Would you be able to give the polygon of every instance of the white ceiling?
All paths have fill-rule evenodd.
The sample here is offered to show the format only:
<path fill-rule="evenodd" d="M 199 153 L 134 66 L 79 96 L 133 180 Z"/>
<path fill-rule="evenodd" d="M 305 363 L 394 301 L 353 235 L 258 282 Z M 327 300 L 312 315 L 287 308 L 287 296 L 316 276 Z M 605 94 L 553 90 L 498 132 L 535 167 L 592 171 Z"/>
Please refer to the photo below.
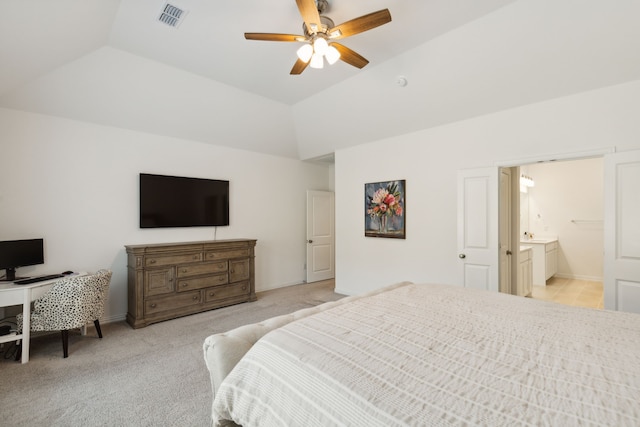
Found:
<path fill-rule="evenodd" d="M 287 43 L 252 41 L 244 40 L 244 32 L 257 32 L 302 34 L 302 21 L 295 0 L 266 1 L 262 0 L 247 0 L 220 2 L 188 0 L 175 0 L 177 4 L 189 11 L 178 30 L 157 25 L 155 20 L 163 1 L 124 1 L 121 5 L 110 36 L 110 45 L 132 53 L 157 60 L 286 104 L 293 104 L 338 82 L 357 74 L 359 70 L 341 61 L 330 69 L 316 70 L 308 68 L 302 75 L 292 77 L 289 73 L 295 61 L 298 43 Z M 392 22 L 364 33 L 345 39 L 343 44 L 357 51 L 375 65 L 387 60 L 436 36 L 466 23 L 510 2 L 512 0 L 331 0 L 329 9 L 325 14 L 338 24 L 377 10 L 389 8 L 392 15 Z"/>
<path fill-rule="evenodd" d="M 225 2 L 198 0 L 172 0 L 168 2 L 187 12 L 177 29 L 157 21 L 166 2 L 162 0 L 109 0 L 97 1 L 75 0 L 3 0 L 4 12 L 0 17 L 2 57 L 9 59 L 0 70 L 0 92 L 106 45 L 153 60 L 287 104 L 293 104 L 359 72 L 356 68 L 341 62 L 326 70 L 307 69 L 301 76 L 290 76 L 289 72 L 296 59 L 295 51 L 301 44 L 252 41 L 244 40 L 244 32 L 258 32 L 302 34 L 302 21 L 295 0 L 237 0 Z M 327 15 L 338 24 L 374 11 L 389 8 L 392 16 L 391 23 L 343 40 L 344 44 L 360 53 L 375 65 L 506 4 L 513 0 L 331 0 Z"/>
<path fill-rule="evenodd" d="M 165 2 L 160 0 L 3 0 L 0 18 L 0 106 L 279 155 L 304 158 L 328 154 L 341 147 L 463 119 L 537 101 L 640 78 L 640 55 L 637 19 L 639 8 L 637 0 L 430 0 L 332 0 L 328 15 L 338 24 L 376 10 L 389 8 L 393 22 L 343 40 L 345 44 L 371 61 L 362 71 L 341 62 L 322 70 L 308 69 L 300 76 L 289 76 L 298 44 L 244 40 L 243 32 L 301 33 L 301 19 L 294 0 L 237 0 L 225 2 L 198 0 L 178 0 L 170 2 L 188 12 L 180 26 L 174 29 L 156 21 Z M 301 129 L 307 129 L 308 110 L 320 104 L 330 117 L 335 104 L 333 123 L 346 129 L 344 138 L 323 148 L 305 148 Z M 395 81 L 397 75 L 407 75 L 410 82 L 401 98 L 388 100 L 393 110 L 381 108 L 387 121 L 377 120 L 368 97 L 382 78 Z M 481 88 L 494 85 L 492 96 L 475 92 Z M 442 76 L 455 80 L 456 88 L 442 82 Z M 366 128 L 350 126 L 352 121 L 369 123 Z M 245 118 L 251 117 L 251 130 L 244 125 Z M 464 93 L 475 94 L 468 103 Z M 335 100 L 347 92 L 348 99 Z"/>

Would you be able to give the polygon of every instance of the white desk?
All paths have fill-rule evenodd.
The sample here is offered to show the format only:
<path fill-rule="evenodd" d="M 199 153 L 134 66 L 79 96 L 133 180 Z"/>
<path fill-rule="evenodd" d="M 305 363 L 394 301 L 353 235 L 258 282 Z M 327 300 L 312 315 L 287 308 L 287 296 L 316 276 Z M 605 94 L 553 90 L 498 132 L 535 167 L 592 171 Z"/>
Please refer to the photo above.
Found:
<path fill-rule="evenodd" d="M 17 285 L 10 282 L 0 282 L 0 307 L 19 305 L 23 305 L 23 323 L 22 334 L 18 334 L 14 332 L 8 335 L 0 336 L 0 343 L 22 340 L 22 363 L 27 363 L 29 359 L 30 329 L 30 309 L 31 302 L 45 294 L 51 288 L 52 284 L 62 278 L 55 279 L 23 285 Z M 87 273 L 79 273 L 81 275 Z"/>

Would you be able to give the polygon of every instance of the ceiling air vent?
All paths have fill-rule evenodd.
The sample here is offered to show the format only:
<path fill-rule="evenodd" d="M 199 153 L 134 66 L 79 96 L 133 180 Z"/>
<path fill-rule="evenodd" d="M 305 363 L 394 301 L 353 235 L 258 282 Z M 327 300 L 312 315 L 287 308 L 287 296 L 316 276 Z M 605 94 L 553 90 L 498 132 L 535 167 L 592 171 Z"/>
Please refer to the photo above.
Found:
<path fill-rule="evenodd" d="M 186 11 L 183 10 L 169 3 L 166 3 L 163 8 L 161 13 L 157 20 L 163 23 L 172 27 L 178 27 L 185 15 L 186 15 Z"/>

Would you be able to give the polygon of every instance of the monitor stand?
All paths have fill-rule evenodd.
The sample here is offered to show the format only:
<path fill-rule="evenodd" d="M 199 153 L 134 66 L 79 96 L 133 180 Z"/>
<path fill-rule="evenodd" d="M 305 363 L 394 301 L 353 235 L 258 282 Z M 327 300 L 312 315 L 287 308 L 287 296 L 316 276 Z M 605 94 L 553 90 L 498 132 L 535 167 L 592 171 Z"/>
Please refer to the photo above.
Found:
<path fill-rule="evenodd" d="M 22 277 L 16 276 L 15 272 L 15 268 L 11 269 L 5 269 L 6 271 L 6 277 L 0 279 L 0 282 L 14 282 L 18 280 L 31 278 L 29 277 L 31 276 L 26 276 Z M 4 318 L 1 315 L 0 318 Z"/>
<path fill-rule="evenodd" d="M 27 277 L 16 277 L 16 268 L 7 268 L 5 269 L 6 273 L 6 277 L 2 280 L 6 281 L 13 282 L 13 281 L 23 279 Z"/>

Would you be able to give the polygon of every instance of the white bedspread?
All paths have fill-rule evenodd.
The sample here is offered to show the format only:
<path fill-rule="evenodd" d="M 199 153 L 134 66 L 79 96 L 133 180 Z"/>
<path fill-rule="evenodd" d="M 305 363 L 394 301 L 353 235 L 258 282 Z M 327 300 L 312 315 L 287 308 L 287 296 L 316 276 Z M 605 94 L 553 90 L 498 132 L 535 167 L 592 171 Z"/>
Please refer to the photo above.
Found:
<path fill-rule="evenodd" d="M 220 386 L 214 401 L 214 423 L 227 419 L 245 426 L 309 426 L 482 425 L 493 426 L 532 425 L 568 426 L 579 425 L 640 426 L 640 315 L 570 307 L 506 295 L 440 285 L 407 285 L 328 310 L 294 322 L 269 333 L 255 344 Z"/>

